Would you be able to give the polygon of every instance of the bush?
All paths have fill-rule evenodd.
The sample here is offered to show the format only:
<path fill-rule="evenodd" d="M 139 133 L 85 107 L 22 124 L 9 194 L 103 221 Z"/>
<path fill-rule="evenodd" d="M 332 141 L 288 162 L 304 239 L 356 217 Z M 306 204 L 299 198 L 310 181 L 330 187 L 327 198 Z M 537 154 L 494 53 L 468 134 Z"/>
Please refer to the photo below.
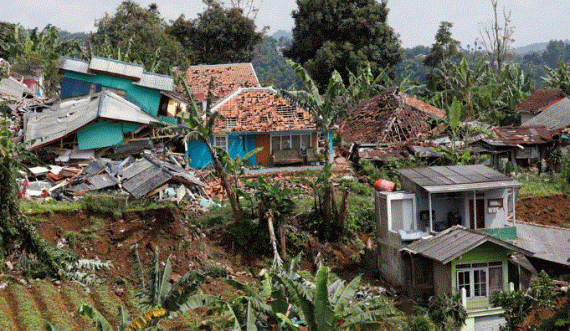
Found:
<path fill-rule="evenodd" d="M 109 194 L 86 194 L 81 201 L 82 208 L 88 212 L 93 213 L 98 213 L 110 215 L 116 218 L 120 218 L 126 209 L 127 205 L 126 200 L 124 196 Z"/>
<path fill-rule="evenodd" d="M 244 250 L 261 254 L 267 254 L 271 252 L 270 248 L 271 248 L 269 236 L 266 226 L 261 226 L 261 224 L 256 224 L 250 220 L 245 220 L 238 222 L 233 222 L 227 226 L 227 232 L 230 241 L 238 247 Z"/>

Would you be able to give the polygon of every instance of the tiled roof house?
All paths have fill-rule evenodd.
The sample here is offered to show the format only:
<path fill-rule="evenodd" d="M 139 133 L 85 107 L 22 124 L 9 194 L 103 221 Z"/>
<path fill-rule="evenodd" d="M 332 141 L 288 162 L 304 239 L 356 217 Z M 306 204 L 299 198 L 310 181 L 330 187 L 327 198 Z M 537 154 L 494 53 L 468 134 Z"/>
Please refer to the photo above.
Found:
<path fill-rule="evenodd" d="M 261 87 L 254 69 L 251 63 L 234 63 L 232 64 L 202 65 L 188 67 L 186 74 L 186 82 L 198 100 L 205 101 L 207 97 L 210 80 L 214 77 L 214 88 L 212 91 L 214 101 L 221 99 L 233 92 L 239 88 Z"/>
<path fill-rule="evenodd" d="M 554 89 L 539 89 L 534 92 L 522 102 L 515 106 L 514 111 L 521 114 L 521 122 L 523 125 L 528 121 L 540 113 L 549 108 L 560 101 L 566 97 L 566 96 L 562 91 Z"/>
<path fill-rule="evenodd" d="M 302 158 L 303 154 L 317 146 L 317 133 L 313 117 L 305 110 L 282 98 L 276 98 L 276 91 L 270 88 L 253 87 L 249 88 L 240 88 L 219 101 L 211 110 L 219 113 L 223 116 L 215 125 L 215 134 L 211 139 L 212 145 L 225 149 L 231 157 L 241 156 L 258 147 L 264 148 L 248 160 L 251 165 L 275 166 L 272 160 L 275 155 L 283 153 L 293 153 Z M 188 142 L 188 155 L 191 161 L 190 165 L 194 168 L 203 168 L 209 166 L 211 162 L 211 158 L 204 144 L 196 140 Z"/>

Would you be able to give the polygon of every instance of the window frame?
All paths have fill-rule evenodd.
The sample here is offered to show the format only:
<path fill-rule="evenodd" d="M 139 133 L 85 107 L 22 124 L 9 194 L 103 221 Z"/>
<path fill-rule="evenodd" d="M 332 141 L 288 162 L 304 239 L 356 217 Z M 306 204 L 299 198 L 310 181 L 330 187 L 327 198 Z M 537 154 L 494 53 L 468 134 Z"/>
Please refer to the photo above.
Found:
<path fill-rule="evenodd" d="M 312 133 L 287 133 L 285 134 L 271 134 L 270 141 L 271 153 L 276 150 L 297 149 L 293 147 L 293 137 L 298 135 L 299 139 L 299 150 L 305 150 L 312 147 Z M 274 149 L 274 137 L 279 139 L 278 145 L 279 149 Z M 306 141 L 302 138 L 305 136 L 309 138 Z M 302 146 L 306 143 L 304 142 L 308 142 L 308 146 Z"/>
<path fill-rule="evenodd" d="M 228 136 L 226 135 L 213 135 L 212 138 L 212 146 L 220 148 L 228 152 Z M 224 142 L 223 141 L 223 146 L 220 146 L 218 143 L 218 138 L 223 138 Z"/>
<path fill-rule="evenodd" d="M 455 271 L 456 289 L 460 292 L 462 288 L 466 288 L 466 298 L 469 300 L 489 298 L 492 292 L 504 289 L 503 278 L 504 266 L 502 261 L 493 261 L 491 262 L 478 262 L 457 264 L 455 267 Z M 500 275 L 500 281 L 499 288 L 491 288 L 490 279 L 490 269 L 495 269 L 496 275 Z"/>

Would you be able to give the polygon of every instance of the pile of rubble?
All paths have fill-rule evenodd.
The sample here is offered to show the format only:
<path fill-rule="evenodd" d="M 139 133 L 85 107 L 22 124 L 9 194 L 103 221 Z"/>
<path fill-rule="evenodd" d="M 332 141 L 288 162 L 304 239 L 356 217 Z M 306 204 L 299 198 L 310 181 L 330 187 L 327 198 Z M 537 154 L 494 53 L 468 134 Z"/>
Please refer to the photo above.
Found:
<path fill-rule="evenodd" d="M 73 200 L 88 192 L 101 191 L 109 191 L 127 195 L 135 199 L 146 198 L 151 198 L 161 201 L 181 202 L 183 200 L 206 207 L 214 203 L 205 190 L 208 186 L 192 172 L 185 170 L 174 158 L 164 161 L 153 157 L 149 154 L 143 153 L 139 159 L 129 156 L 122 160 L 93 159 L 89 162 L 75 166 L 62 166 L 52 165 L 44 167 L 35 167 L 29 168 L 29 174 L 32 180 L 28 180 L 28 174 L 21 172 L 20 196 L 24 198 L 30 197 L 37 198 L 53 198 L 59 200 Z"/>

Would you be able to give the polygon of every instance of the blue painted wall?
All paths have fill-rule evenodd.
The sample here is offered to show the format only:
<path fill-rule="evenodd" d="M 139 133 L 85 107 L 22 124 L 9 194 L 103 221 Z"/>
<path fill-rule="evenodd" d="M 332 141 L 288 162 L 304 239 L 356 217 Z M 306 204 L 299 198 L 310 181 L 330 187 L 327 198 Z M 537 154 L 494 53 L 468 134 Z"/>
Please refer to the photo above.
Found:
<path fill-rule="evenodd" d="M 206 144 L 198 140 L 190 140 L 187 145 L 187 155 L 190 159 L 190 167 L 197 169 L 208 168 L 212 163 L 212 159 L 208 151 Z M 230 157 L 234 158 L 238 155 L 242 157 L 248 152 L 256 148 L 255 143 L 255 134 L 243 134 L 237 133 L 228 135 L 228 152 Z M 257 164 L 255 155 L 248 159 L 249 163 L 254 166 Z M 211 138 L 211 143 L 213 142 L 213 138 Z"/>
<path fill-rule="evenodd" d="M 139 126 L 135 124 L 104 121 L 99 121 L 88 126 L 77 132 L 78 148 L 79 150 L 83 150 L 106 147 L 118 145 L 122 145 L 124 142 L 124 133 L 134 132 Z"/>
<path fill-rule="evenodd" d="M 155 118 L 158 112 L 161 95 L 159 90 L 147 88 L 142 86 L 134 85 L 132 80 L 128 79 L 103 75 L 92 75 L 73 72 L 65 72 L 61 87 L 61 95 L 62 99 L 85 95 L 89 94 L 89 86 L 93 84 L 97 85 L 97 90 L 101 91 L 101 87 L 109 87 L 126 91 L 125 99 L 140 107 L 144 111 Z"/>

